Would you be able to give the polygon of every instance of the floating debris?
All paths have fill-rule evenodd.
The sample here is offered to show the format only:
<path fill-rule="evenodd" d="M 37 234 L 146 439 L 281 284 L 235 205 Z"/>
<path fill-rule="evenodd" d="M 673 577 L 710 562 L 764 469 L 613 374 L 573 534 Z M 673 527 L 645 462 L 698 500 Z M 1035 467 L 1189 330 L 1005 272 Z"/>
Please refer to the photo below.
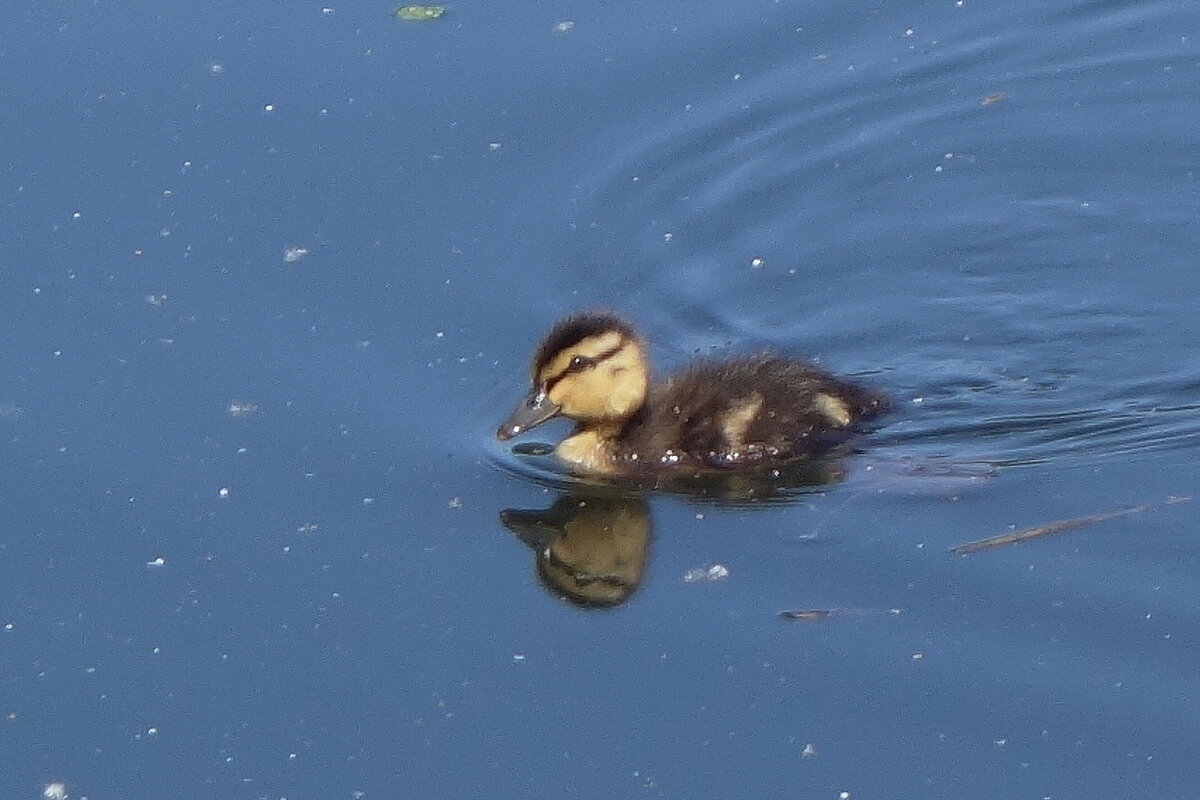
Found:
<path fill-rule="evenodd" d="M 169 296 L 163 292 L 158 294 L 147 294 L 144 299 L 147 305 L 157 308 L 161 308 L 165 306 Z"/>
<path fill-rule="evenodd" d="M 43 790 L 43 797 L 46 800 L 67 800 L 69 794 L 65 783 L 57 781 L 46 784 Z"/>
<path fill-rule="evenodd" d="M 319 530 L 319 525 L 315 523 L 307 522 L 298 527 L 296 533 L 303 535 L 310 535 L 315 533 Z"/>
<path fill-rule="evenodd" d="M 687 571 L 684 576 L 684 582 L 689 583 L 714 582 L 725 580 L 729 575 L 729 569 L 725 565 L 715 564 L 706 568 L 694 568 Z"/>
<path fill-rule="evenodd" d="M 440 5 L 405 5 L 398 8 L 395 13 L 395 17 L 400 20 L 422 22 L 434 20 L 440 18 L 446 12 L 446 6 Z"/>
<path fill-rule="evenodd" d="M 1009 96 L 1007 92 L 996 92 L 985 95 L 979 102 L 981 106 L 986 107 L 997 104 L 1006 100 Z"/>
<path fill-rule="evenodd" d="M 285 264 L 292 264 L 297 262 L 311 254 L 311 249 L 306 247 L 294 246 L 285 249 L 283 259 Z"/>
<path fill-rule="evenodd" d="M 555 24 L 554 29 L 557 34 L 566 34 L 575 28 L 575 22 L 570 20 L 562 20 Z"/>
<path fill-rule="evenodd" d="M 956 555 L 963 555 L 1066 532 L 1112 519 L 1152 510 L 1163 506 L 1189 501 L 1192 496 L 1170 496 L 1163 501 L 1150 503 L 1053 522 L 959 545 L 951 548 L 949 552 Z"/>

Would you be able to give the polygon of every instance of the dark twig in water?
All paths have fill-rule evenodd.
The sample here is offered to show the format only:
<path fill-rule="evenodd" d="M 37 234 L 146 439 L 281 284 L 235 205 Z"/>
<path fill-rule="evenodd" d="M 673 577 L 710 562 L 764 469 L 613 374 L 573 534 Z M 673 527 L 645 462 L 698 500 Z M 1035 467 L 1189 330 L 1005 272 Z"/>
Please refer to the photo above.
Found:
<path fill-rule="evenodd" d="M 1167 505 L 1189 501 L 1192 496 L 1170 496 L 1163 501 L 1150 503 L 1058 521 L 959 545 L 951 548 L 950 553 L 957 555 L 963 555 L 1066 532 L 1112 519 L 1152 510 Z"/>
<path fill-rule="evenodd" d="M 810 608 L 808 609 L 800 609 L 784 610 L 779 612 L 779 617 L 783 620 L 809 622 L 818 622 L 848 616 L 861 616 L 886 613 L 897 616 L 902 611 L 898 608 L 891 608 L 885 612 L 881 610 L 846 608 Z"/>
<path fill-rule="evenodd" d="M 848 609 L 799 609 L 797 610 L 787 610 L 781 611 L 779 615 L 781 619 L 796 621 L 823 621 L 836 616 L 840 616 L 848 613 Z"/>

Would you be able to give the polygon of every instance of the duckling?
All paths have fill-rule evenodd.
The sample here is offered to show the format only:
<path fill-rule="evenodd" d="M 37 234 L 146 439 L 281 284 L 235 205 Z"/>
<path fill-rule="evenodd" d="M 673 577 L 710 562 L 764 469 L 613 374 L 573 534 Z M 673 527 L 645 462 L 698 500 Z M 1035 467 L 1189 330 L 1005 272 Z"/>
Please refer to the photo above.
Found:
<path fill-rule="evenodd" d="M 825 452 L 846 441 L 858 423 L 885 410 L 885 397 L 804 362 L 770 354 L 717 362 L 698 362 L 660 382 L 652 383 L 644 343 L 632 326 L 609 312 L 590 312 L 561 319 L 543 339 L 532 360 L 532 391 L 497 431 L 499 440 L 509 440 L 558 415 L 576 421 L 576 429 L 554 449 L 556 457 L 573 473 L 588 476 L 630 476 L 737 469 L 769 465 Z"/>

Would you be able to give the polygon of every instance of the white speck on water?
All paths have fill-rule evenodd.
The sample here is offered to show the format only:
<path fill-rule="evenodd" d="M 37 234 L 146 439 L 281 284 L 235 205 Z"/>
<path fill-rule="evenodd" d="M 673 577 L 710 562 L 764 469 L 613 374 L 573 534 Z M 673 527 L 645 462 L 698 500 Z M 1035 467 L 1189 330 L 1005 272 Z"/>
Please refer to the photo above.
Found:
<path fill-rule="evenodd" d="M 166 562 L 164 558 L 160 556 L 150 561 L 146 562 L 146 567 L 151 568 L 155 568 L 164 566 Z"/>
<path fill-rule="evenodd" d="M 66 784 L 60 781 L 56 781 L 46 784 L 43 790 L 43 798 L 46 800 L 66 800 L 69 796 L 67 789 Z"/>
<path fill-rule="evenodd" d="M 230 489 L 227 487 L 221 487 L 218 493 L 221 498 L 227 498 L 230 494 Z"/>
<path fill-rule="evenodd" d="M 730 572 L 727 566 L 720 564 L 716 564 L 706 567 L 689 569 L 684 575 L 684 582 L 689 583 L 716 582 L 724 580 L 728 578 Z"/>
<path fill-rule="evenodd" d="M 300 246 L 293 246 L 285 249 L 283 259 L 285 264 L 292 264 L 297 262 L 311 254 L 311 248 Z"/>
<path fill-rule="evenodd" d="M 227 406 L 227 415 L 233 418 L 247 418 L 254 415 L 259 409 L 260 405 L 241 400 L 231 400 Z"/>
<path fill-rule="evenodd" d="M 575 22 L 570 20 L 562 20 L 555 24 L 554 29 L 556 33 L 561 34 L 569 33 L 575 26 Z"/>

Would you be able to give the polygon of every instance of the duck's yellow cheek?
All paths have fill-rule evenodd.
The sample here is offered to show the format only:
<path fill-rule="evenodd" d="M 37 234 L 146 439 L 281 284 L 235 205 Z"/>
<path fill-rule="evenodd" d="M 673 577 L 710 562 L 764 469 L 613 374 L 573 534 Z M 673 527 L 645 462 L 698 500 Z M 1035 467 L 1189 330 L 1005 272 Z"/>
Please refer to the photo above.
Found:
<path fill-rule="evenodd" d="M 617 472 L 612 453 L 598 433 L 594 431 L 583 431 L 562 441 L 555 450 L 555 456 L 576 474 L 607 475 Z"/>

